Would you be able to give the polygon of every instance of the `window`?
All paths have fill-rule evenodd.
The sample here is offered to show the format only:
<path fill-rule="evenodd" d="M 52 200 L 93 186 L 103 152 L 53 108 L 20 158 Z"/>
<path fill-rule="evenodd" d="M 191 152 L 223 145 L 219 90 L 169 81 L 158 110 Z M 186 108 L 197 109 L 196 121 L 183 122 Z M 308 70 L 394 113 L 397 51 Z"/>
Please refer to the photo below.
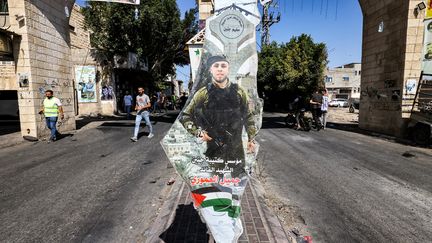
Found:
<path fill-rule="evenodd" d="M 0 14 L 5 14 L 3 13 L 8 14 L 8 1 L 6 0 L 0 0 Z"/>
<path fill-rule="evenodd" d="M 325 80 L 326 83 L 331 83 L 332 81 L 332 77 L 327 77 L 326 75 Z"/>
<path fill-rule="evenodd" d="M 70 32 L 75 33 L 75 27 L 71 25 L 69 25 Z"/>
<path fill-rule="evenodd" d="M 0 32 L 0 60 L 4 61 L 8 61 L 13 60 L 13 56 L 12 41 L 10 37 Z"/>
<path fill-rule="evenodd" d="M 344 81 L 349 81 L 349 77 L 346 77 L 346 76 L 341 79 Z"/>

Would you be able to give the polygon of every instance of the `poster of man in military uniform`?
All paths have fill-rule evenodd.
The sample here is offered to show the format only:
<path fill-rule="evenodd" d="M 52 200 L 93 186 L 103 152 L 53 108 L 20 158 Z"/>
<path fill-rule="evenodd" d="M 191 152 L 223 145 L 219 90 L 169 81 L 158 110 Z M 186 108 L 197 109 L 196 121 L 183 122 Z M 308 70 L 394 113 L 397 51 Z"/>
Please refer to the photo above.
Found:
<path fill-rule="evenodd" d="M 161 143 L 170 161 L 191 190 L 191 196 L 195 207 L 203 218 L 216 242 L 236 242 L 244 231 L 240 218 L 241 211 L 240 202 L 255 163 L 259 145 L 255 139 L 262 122 L 262 102 L 257 93 L 256 81 L 257 67 L 256 35 L 255 30 L 260 20 L 257 1 L 243 0 L 216 0 L 214 15 L 207 19 L 204 45 L 196 79 L 193 85 L 190 96 L 178 118 Z"/>

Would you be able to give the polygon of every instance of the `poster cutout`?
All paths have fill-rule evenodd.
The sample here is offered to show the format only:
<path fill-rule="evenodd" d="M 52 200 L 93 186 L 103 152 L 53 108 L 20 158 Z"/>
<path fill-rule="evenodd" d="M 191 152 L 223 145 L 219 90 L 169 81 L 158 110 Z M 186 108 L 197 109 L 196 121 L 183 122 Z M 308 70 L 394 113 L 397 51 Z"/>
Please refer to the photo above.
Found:
<path fill-rule="evenodd" d="M 255 139 L 262 122 L 262 100 L 258 97 L 256 81 L 257 67 L 256 34 L 255 30 L 260 21 L 257 0 L 252 5 L 250 0 L 215 0 L 215 14 L 206 21 L 205 41 L 199 66 L 191 94 L 183 110 L 161 143 L 171 163 L 189 187 L 194 205 L 206 223 L 212 235 L 216 242 L 237 242 L 244 230 L 240 219 L 241 211 L 241 200 L 257 155 L 259 146 Z"/>
<path fill-rule="evenodd" d="M 75 66 L 75 82 L 77 87 L 76 87 L 78 94 L 78 102 L 81 103 L 97 102 L 96 87 L 96 70 L 95 66 Z"/>

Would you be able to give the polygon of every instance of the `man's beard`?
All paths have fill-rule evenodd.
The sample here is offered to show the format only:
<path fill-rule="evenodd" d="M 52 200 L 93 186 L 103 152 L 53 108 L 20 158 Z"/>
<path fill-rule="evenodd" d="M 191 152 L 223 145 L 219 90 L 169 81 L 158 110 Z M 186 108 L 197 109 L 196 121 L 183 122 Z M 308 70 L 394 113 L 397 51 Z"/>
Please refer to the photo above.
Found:
<path fill-rule="evenodd" d="M 218 83 L 222 83 L 226 81 L 228 78 L 226 75 L 224 78 L 220 79 L 213 78 L 213 80 L 214 80 Z"/>

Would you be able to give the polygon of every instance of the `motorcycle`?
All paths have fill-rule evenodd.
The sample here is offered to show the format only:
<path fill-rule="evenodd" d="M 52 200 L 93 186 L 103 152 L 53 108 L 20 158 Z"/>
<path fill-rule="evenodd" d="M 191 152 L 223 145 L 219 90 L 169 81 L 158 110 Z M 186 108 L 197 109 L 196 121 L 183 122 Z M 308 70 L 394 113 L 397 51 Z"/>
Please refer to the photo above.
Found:
<path fill-rule="evenodd" d="M 308 118 L 304 116 L 306 110 L 303 108 L 297 111 L 290 111 L 285 118 L 285 123 L 287 127 L 292 128 L 300 128 L 297 130 L 310 131 L 311 129 L 311 122 Z M 296 114 L 297 115 L 298 115 L 299 124 L 297 124 Z"/>

